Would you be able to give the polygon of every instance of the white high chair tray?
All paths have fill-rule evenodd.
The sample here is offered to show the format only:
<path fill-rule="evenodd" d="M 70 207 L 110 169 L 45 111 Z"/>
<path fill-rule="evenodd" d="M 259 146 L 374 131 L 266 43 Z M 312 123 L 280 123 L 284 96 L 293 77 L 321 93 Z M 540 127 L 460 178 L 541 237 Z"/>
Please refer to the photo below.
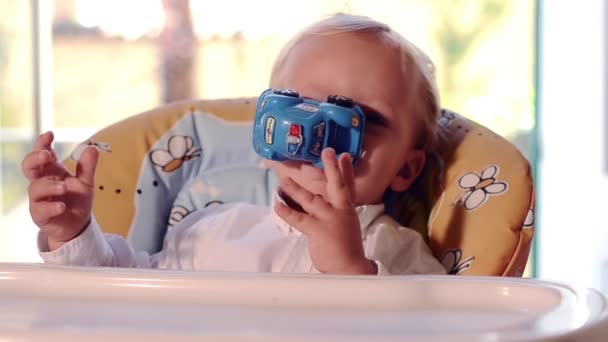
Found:
<path fill-rule="evenodd" d="M 31 340 L 50 339 L 75 340 L 162 340 L 183 340 L 240 341 L 301 341 L 305 340 L 360 341 L 447 341 L 560 340 L 581 332 L 591 336 L 607 336 L 608 330 L 597 331 L 604 326 L 608 315 L 606 299 L 596 291 L 528 279 L 488 277 L 424 276 L 378 277 L 352 277 L 227 273 L 206 273 L 106 268 L 73 268 L 34 264 L 0 264 L 0 339 Z"/>

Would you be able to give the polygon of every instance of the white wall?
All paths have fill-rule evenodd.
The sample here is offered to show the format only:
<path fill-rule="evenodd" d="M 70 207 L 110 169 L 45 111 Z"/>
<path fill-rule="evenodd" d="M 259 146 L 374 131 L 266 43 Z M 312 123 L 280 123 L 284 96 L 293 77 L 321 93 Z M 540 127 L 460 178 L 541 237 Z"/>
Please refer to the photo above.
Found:
<path fill-rule="evenodd" d="M 608 293 L 608 175 L 606 143 L 605 139 L 607 127 L 605 121 L 608 115 L 606 108 L 606 41 L 608 37 L 605 24 L 608 4 L 602 0 L 573 1 L 563 0 L 541 0 L 540 85 L 539 93 L 540 101 L 541 147 L 539 159 L 539 188 L 537 217 L 538 259 L 538 277 L 569 282 L 599 289 Z"/>

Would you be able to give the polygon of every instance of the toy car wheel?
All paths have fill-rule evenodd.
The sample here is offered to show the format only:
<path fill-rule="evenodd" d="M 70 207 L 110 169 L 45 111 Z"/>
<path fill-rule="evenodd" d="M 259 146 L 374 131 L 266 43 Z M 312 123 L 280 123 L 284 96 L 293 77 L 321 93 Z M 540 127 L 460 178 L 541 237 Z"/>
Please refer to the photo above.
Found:
<path fill-rule="evenodd" d="M 273 90 L 273 93 L 280 95 L 282 95 L 297 98 L 299 97 L 299 93 L 293 90 L 289 89 L 275 89 L 277 90 Z"/>
<path fill-rule="evenodd" d="M 333 104 L 343 107 L 351 108 L 354 104 L 353 100 L 347 97 L 339 95 L 329 95 L 327 99 L 327 102 Z"/>

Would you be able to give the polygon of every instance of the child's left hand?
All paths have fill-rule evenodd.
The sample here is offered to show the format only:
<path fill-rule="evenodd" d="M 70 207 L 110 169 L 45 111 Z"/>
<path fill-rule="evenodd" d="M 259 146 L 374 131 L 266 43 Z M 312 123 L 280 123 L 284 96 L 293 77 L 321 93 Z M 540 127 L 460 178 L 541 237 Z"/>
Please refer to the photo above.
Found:
<path fill-rule="evenodd" d="M 354 206 L 354 173 L 351 156 L 344 152 L 336 161 L 335 150 L 328 148 L 322 151 L 322 159 L 324 166 L 324 172 L 327 179 L 327 198 L 312 193 L 298 184 L 290 178 L 286 178 L 281 184 L 281 190 L 301 206 L 306 212 L 297 211 L 281 203 L 275 204 L 275 210 L 278 215 L 289 224 L 296 228 L 308 237 L 309 252 L 314 265 L 321 273 L 348 274 L 376 274 L 377 270 L 374 263 L 366 258 L 364 253 L 359 220 Z"/>

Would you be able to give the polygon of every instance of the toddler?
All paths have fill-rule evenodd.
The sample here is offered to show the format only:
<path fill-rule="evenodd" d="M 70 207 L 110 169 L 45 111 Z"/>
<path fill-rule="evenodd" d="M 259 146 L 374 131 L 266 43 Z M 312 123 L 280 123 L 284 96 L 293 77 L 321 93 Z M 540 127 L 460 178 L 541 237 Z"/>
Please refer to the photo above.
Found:
<path fill-rule="evenodd" d="M 58 160 L 52 148 L 53 135 L 50 131 L 37 138 L 33 151 L 23 159 L 22 172 L 31 181 L 28 189 L 31 216 L 39 227 L 38 246 L 43 260 L 48 263 L 89 266 L 144 267 L 213 271 L 283 272 L 346 274 L 412 274 L 427 273 L 444 274 L 445 270 L 416 231 L 400 225 L 384 213 L 383 198 L 388 191 L 407 192 L 422 170 L 428 153 L 432 151 L 437 142 L 439 103 L 432 64 L 426 55 L 386 25 L 365 17 L 337 13 L 306 28 L 285 45 L 275 61 L 270 80 L 270 87 L 294 89 L 303 97 L 324 101 L 329 94 L 349 97 L 364 110 L 366 121 L 362 156 L 354 167 L 348 154 L 336 155 L 334 149 L 328 148 L 322 151 L 323 170 L 309 163 L 296 161 L 264 161 L 281 180 L 272 208 L 236 203 L 209 207 L 193 213 L 168 230 L 161 251 L 151 255 L 145 252 L 137 252 L 120 236 L 103 234 L 91 213 L 98 151 L 90 147 L 81 153 L 75 174 L 70 174 Z"/>

